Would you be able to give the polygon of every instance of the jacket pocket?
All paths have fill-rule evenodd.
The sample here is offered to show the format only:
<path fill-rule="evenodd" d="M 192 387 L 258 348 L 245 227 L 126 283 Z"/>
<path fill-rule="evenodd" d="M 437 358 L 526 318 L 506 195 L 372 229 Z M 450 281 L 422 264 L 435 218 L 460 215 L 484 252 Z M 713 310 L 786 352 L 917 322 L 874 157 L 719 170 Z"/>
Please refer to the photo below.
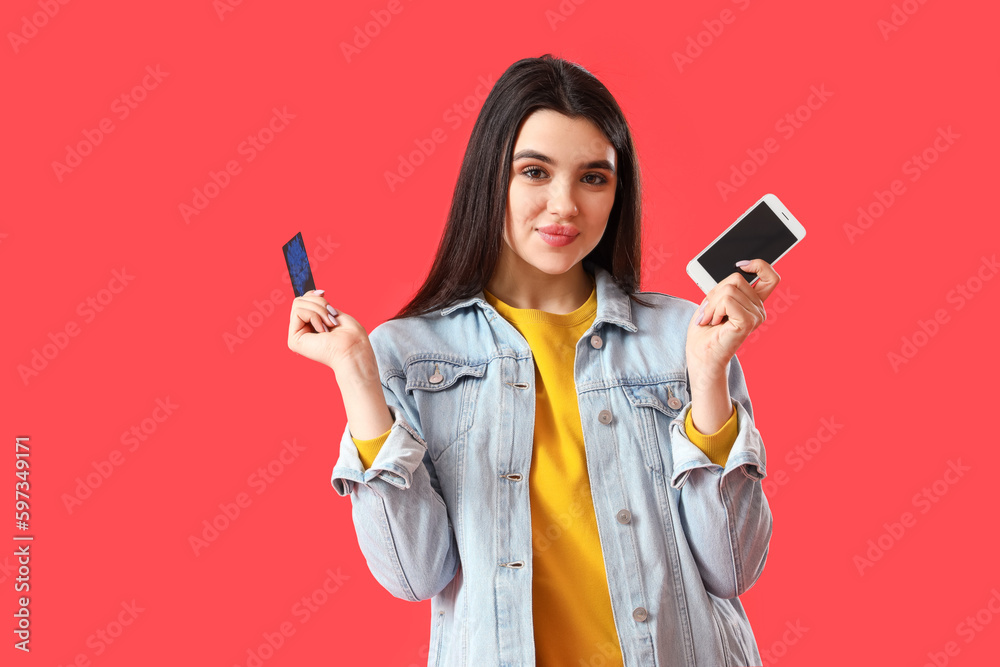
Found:
<path fill-rule="evenodd" d="M 760 656 L 751 630 L 748 621 L 736 611 L 728 600 L 708 594 L 708 598 L 711 602 L 712 611 L 720 636 L 723 654 L 726 660 L 725 665 L 735 667 L 761 666 Z"/>
<path fill-rule="evenodd" d="M 682 374 L 678 378 L 642 384 L 629 384 L 622 387 L 628 399 L 639 415 L 639 426 L 644 462 L 653 470 L 666 477 L 673 466 L 670 445 L 670 422 L 676 418 L 685 404 L 690 401 L 687 383 Z"/>
<path fill-rule="evenodd" d="M 438 667 L 443 664 L 443 649 L 444 623 L 445 611 L 437 611 L 434 617 L 431 633 L 429 640 L 430 651 L 428 657 L 428 665 L 432 665 Z"/>
<path fill-rule="evenodd" d="M 470 430 L 474 422 L 476 403 L 486 369 L 486 363 L 475 365 L 465 364 L 445 355 L 424 355 L 409 363 L 405 369 L 406 381 L 405 390 L 414 397 L 423 433 L 432 461 L 436 461 L 453 443 Z"/>

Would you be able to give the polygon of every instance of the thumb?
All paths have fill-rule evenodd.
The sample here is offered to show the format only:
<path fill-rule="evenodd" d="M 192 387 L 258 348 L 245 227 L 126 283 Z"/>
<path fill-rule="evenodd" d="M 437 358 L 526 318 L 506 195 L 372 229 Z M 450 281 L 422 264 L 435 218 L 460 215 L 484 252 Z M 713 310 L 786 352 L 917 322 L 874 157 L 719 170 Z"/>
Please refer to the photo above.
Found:
<path fill-rule="evenodd" d="M 759 259 L 745 260 L 736 263 L 736 267 L 746 272 L 757 274 L 757 279 L 751 286 L 754 291 L 763 301 L 773 292 L 781 278 L 774 269 L 765 260 Z"/>

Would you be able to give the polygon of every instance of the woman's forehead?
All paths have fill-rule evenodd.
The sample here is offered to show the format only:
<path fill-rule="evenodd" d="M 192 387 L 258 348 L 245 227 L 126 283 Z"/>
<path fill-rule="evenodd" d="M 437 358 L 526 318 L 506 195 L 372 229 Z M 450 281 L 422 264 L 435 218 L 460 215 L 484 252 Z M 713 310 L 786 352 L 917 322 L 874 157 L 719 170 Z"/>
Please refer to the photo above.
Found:
<path fill-rule="evenodd" d="M 569 160 L 570 164 L 600 160 L 608 160 L 614 163 L 615 149 L 597 126 L 590 120 L 584 117 L 572 118 L 550 109 L 542 109 L 531 114 L 522 125 L 515 142 L 514 150 L 515 160 L 519 157 L 532 157 L 539 160 L 541 155 L 552 159 L 548 161 L 561 166 L 564 160 Z"/>

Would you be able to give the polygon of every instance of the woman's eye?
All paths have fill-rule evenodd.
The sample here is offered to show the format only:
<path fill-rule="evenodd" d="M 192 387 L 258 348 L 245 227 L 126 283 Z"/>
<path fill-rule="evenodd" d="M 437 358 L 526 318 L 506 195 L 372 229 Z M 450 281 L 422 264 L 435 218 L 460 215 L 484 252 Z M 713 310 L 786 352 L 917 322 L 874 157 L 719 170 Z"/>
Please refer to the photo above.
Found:
<path fill-rule="evenodd" d="M 608 182 L 608 180 L 602 175 L 598 173 L 592 173 L 584 176 L 584 180 L 587 184 L 594 185 L 600 185 Z M 544 171 L 538 167 L 533 166 L 522 169 L 521 173 L 531 180 L 540 180 L 541 177 L 533 174 L 544 174 Z M 596 179 L 594 180 L 586 180 L 588 179 Z"/>

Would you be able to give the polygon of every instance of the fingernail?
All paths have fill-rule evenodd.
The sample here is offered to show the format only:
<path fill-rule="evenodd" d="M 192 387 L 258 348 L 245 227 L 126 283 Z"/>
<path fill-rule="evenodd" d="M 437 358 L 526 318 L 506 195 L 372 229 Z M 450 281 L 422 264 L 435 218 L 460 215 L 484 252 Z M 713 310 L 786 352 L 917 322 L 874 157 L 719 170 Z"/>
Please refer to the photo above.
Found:
<path fill-rule="evenodd" d="M 751 263 L 751 261 L 749 260 L 742 260 L 735 263 L 736 267 L 742 267 L 747 265 Z"/>
<path fill-rule="evenodd" d="M 331 316 L 335 316 L 339 314 L 339 312 L 334 308 L 330 305 L 327 305 L 326 308 L 328 312 L 329 312 Z"/>
<path fill-rule="evenodd" d="M 321 322 L 320 324 L 324 332 L 328 332 L 329 330 L 326 324 Z"/>
<path fill-rule="evenodd" d="M 335 326 L 339 326 L 339 322 L 336 317 L 333 317 L 331 316 L 332 321 L 334 325 Z"/>
<path fill-rule="evenodd" d="M 699 309 L 697 313 L 696 323 L 700 325 L 702 322 L 704 316 L 703 314 L 705 310 L 705 302 L 703 302 Z"/>
<path fill-rule="evenodd" d="M 326 290 L 319 289 L 314 291 L 314 294 L 319 295 L 323 294 L 325 291 Z"/>

